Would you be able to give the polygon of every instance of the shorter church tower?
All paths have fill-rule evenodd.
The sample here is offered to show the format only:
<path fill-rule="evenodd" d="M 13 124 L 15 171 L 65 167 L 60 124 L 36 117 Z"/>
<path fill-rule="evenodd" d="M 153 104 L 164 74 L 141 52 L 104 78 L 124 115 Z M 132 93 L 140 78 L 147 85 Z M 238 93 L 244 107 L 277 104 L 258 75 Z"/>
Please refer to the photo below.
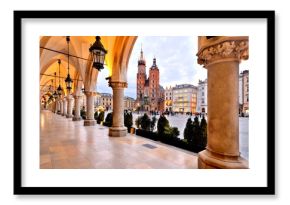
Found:
<path fill-rule="evenodd" d="M 154 57 L 152 66 L 151 67 L 149 71 L 149 89 L 150 107 L 151 111 L 157 111 L 158 109 L 158 102 L 160 95 L 159 77 L 159 71 L 158 67 L 156 63 L 156 58 Z"/>

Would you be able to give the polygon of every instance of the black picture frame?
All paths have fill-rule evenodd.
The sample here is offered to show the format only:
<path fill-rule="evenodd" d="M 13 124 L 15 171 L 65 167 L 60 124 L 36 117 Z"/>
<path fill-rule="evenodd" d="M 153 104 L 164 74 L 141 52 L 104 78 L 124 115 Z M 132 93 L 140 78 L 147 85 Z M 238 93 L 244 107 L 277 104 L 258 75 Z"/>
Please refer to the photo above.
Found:
<path fill-rule="evenodd" d="M 214 195 L 224 194 L 229 195 L 271 195 L 275 194 L 275 105 L 275 11 L 14 11 L 14 104 L 14 195 L 46 195 L 50 194 L 57 195 L 115 195 L 205 195 L 209 194 Z M 23 96 L 21 89 L 22 81 L 21 77 L 23 72 L 21 64 L 22 60 L 22 55 L 21 51 L 22 45 L 21 38 L 22 30 L 22 19 L 34 19 L 32 18 L 43 19 L 72 18 L 82 19 L 91 18 L 187 18 L 215 18 L 222 19 L 226 18 L 239 19 L 266 19 L 267 23 L 267 82 L 271 82 L 271 86 L 267 86 L 267 110 L 268 114 L 267 125 L 267 186 L 263 187 L 24 187 L 22 184 L 22 166 L 23 161 L 21 160 L 22 152 L 22 135 L 21 131 L 22 125 L 21 118 L 22 114 L 21 109 L 21 104 Z"/>

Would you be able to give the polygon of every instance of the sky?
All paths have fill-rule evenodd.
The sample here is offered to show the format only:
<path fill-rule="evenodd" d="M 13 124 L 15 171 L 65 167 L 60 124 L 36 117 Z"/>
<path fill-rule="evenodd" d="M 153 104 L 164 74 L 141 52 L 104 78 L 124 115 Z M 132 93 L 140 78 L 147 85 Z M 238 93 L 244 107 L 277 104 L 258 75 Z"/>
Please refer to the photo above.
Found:
<path fill-rule="evenodd" d="M 200 65 L 197 64 L 197 36 L 138 36 L 133 49 L 129 60 L 127 78 L 128 84 L 128 88 L 125 89 L 125 95 L 136 99 L 136 78 L 138 67 L 137 63 L 140 56 L 141 46 L 143 50 L 143 54 L 146 60 L 146 69 L 147 77 L 149 74 L 149 69 L 152 65 L 154 56 L 155 56 L 160 75 L 160 84 L 165 88 L 170 86 L 174 86 L 178 84 L 189 84 L 198 85 L 198 80 L 205 80 L 207 77 L 207 70 Z M 98 80 L 97 91 L 103 93 L 103 92 L 112 93 L 112 89 L 108 86 L 108 82 L 104 79 L 109 76 L 109 71 L 106 68 L 99 73 Z M 242 63 L 240 66 L 240 72 L 245 69 L 248 69 L 246 63 Z"/>

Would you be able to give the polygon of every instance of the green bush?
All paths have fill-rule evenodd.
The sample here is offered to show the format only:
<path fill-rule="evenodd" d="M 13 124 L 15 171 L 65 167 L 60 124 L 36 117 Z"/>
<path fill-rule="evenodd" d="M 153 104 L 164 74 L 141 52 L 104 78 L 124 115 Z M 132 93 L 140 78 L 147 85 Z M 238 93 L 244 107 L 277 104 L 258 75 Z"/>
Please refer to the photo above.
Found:
<path fill-rule="evenodd" d="M 136 118 L 138 119 L 135 120 L 135 124 L 138 129 L 140 128 L 141 124 L 141 118 L 143 117 L 140 116 Z"/>
<path fill-rule="evenodd" d="M 148 115 L 145 113 L 141 119 L 141 128 L 144 130 L 150 131 L 150 127 L 151 121 Z"/>
<path fill-rule="evenodd" d="M 101 111 L 98 116 L 97 121 L 98 125 L 99 124 L 104 121 L 104 111 Z"/>
<path fill-rule="evenodd" d="M 97 120 L 98 118 L 98 112 L 97 110 L 94 114 L 94 119 Z"/>
<path fill-rule="evenodd" d="M 207 123 L 204 117 L 202 119 L 200 123 L 199 122 L 198 117 L 195 117 L 193 123 L 190 118 L 188 120 L 186 126 L 184 130 L 184 141 L 188 144 L 190 149 L 196 152 L 198 152 L 204 150 L 206 146 L 207 142 Z"/>
<path fill-rule="evenodd" d="M 128 131 L 129 133 L 130 131 L 130 130 L 133 124 L 133 117 L 131 112 L 129 112 L 125 111 L 124 114 L 124 125 L 127 127 Z"/>
<path fill-rule="evenodd" d="M 105 121 L 103 124 L 104 126 L 111 127 L 112 126 L 113 118 L 113 113 L 111 112 L 107 114 Z"/>
<path fill-rule="evenodd" d="M 176 138 L 178 137 L 180 133 L 177 127 L 172 127 L 169 125 L 169 121 L 167 119 L 163 114 L 159 119 L 157 125 L 157 131 L 160 138 L 165 138 L 163 137 L 170 138 Z"/>
<path fill-rule="evenodd" d="M 191 118 L 188 118 L 185 129 L 184 130 L 184 139 L 187 141 L 185 142 L 192 143 L 192 139 L 193 127 Z"/>
<path fill-rule="evenodd" d="M 165 129 L 170 127 L 169 124 L 169 122 L 164 115 L 161 115 L 158 121 L 157 126 L 157 131 L 159 135 L 163 135 L 165 131 Z"/>
<path fill-rule="evenodd" d="M 195 146 L 199 146 L 200 142 L 200 127 L 198 117 L 195 117 L 193 123 L 193 127 L 192 140 L 192 144 Z"/>
<path fill-rule="evenodd" d="M 158 139 L 158 134 L 156 132 L 148 131 L 141 129 L 136 129 L 136 135 L 151 139 L 152 140 L 153 140 L 157 141 Z"/>
<path fill-rule="evenodd" d="M 155 126 L 157 119 L 154 115 L 150 123 L 150 131 L 154 131 L 155 127 Z"/>
<path fill-rule="evenodd" d="M 203 117 L 200 124 L 200 147 L 204 149 L 205 149 L 207 142 L 207 123 L 204 117 Z"/>
<path fill-rule="evenodd" d="M 82 119 L 86 119 L 86 112 L 83 108 L 80 112 L 80 114 L 82 118 Z"/>

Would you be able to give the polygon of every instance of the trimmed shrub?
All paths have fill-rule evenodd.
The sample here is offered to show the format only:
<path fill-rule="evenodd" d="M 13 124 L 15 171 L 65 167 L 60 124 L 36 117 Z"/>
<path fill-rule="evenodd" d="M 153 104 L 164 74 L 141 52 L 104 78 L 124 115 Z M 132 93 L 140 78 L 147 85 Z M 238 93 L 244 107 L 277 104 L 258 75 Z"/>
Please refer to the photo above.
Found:
<path fill-rule="evenodd" d="M 200 147 L 202 150 L 205 149 L 207 142 L 207 123 L 204 117 L 203 117 L 200 124 Z"/>
<path fill-rule="evenodd" d="M 128 129 L 128 133 L 130 133 L 130 130 L 133 124 L 133 117 L 131 112 L 129 112 L 125 111 L 124 114 L 124 124 L 127 128 Z"/>
<path fill-rule="evenodd" d="M 101 111 L 98 116 L 97 121 L 98 125 L 99 124 L 104 121 L 104 111 Z"/>
<path fill-rule="evenodd" d="M 199 152 L 200 148 L 200 126 L 199 122 L 198 117 L 195 117 L 193 123 L 193 132 L 192 137 L 193 137 L 192 141 L 191 146 L 193 146 L 194 150 L 197 152 Z"/>
<path fill-rule="evenodd" d="M 161 115 L 158 121 L 157 126 L 157 131 L 159 135 L 163 135 L 165 131 L 165 129 L 170 127 L 169 124 L 169 122 L 164 115 Z"/>
<path fill-rule="evenodd" d="M 103 124 L 104 126 L 111 127 L 112 126 L 113 118 L 113 113 L 111 112 L 107 114 L 105 121 Z"/>
<path fill-rule="evenodd" d="M 82 119 L 86 119 L 86 112 L 83 108 L 80 112 L 80 114 L 82 118 Z"/>
<path fill-rule="evenodd" d="M 192 144 L 193 136 L 192 138 L 193 130 L 193 126 L 191 118 L 188 118 L 185 129 L 184 128 L 184 132 L 183 135 L 184 133 L 184 138 L 188 143 Z"/>
<path fill-rule="evenodd" d="M 155 141 L 159 140 L 158 138 L 158 134 L 154 132 L 149 131 L 141 129 L 136 129 L 136 135 L 141 136 L 152 140 L 156 140 Z"/>
<path fill-rule="evenodd" d="M 145 113 L 141 119 L 141 128 L 144 130 L 150 131 L 150 127 L 151 121 L 148 115 Z"/>
<path fill-rule="evenodd" d="M 138 129 L 140 128 L 141 124 L 141 116 L 137 117 L 137 119 L 135 120 L 135 124 Z"/>
<path fill-rule="evenodd" d="M 150 123 L 150 131 L 154 131 L 157 119 L 154 115 Z"/>
<path fill-rule="evenodd" d="M 94 119 L 97 120 L 98 118 L 98 112 L 97 110 L 94 114 Z"/>

